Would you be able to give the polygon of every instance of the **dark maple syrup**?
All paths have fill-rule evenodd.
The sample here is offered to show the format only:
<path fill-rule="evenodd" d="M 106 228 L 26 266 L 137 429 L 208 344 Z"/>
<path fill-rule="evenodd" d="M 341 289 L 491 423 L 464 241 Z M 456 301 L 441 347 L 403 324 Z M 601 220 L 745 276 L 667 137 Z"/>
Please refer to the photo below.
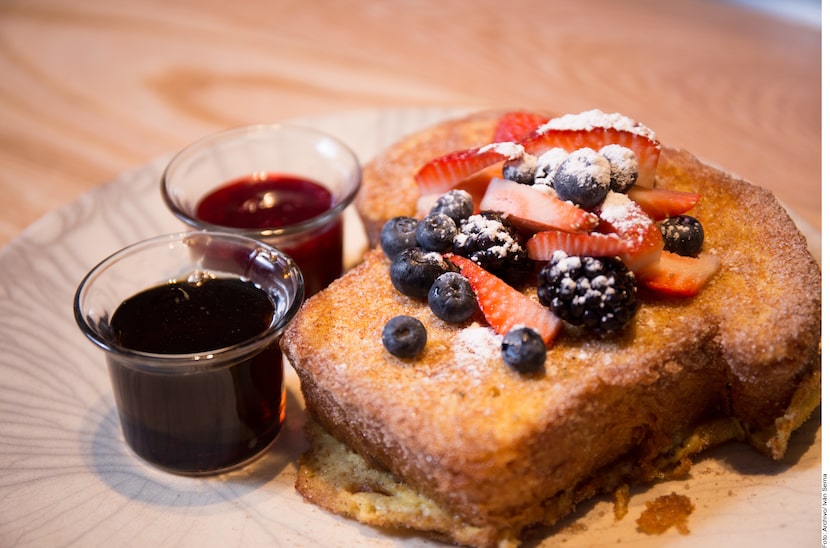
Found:
<path fill-rule="evenodd" d="M 327 188 L 311 180 L 299 177 L 277 174 L 265 174 L 256 176 L 247 176 L 228 182 L 207 195 L 198 203 L 195 214 L 197 218 L 215 225 L 243 229 L 264 229 L 285 227 L 306 221 L 324 213 L 333 207 L 333 196 Z M 338 216 L 333 222 L 316 229 L 311 234 L 275 244 L 298 264 L 304 276 L 306 295 L 310 296 L 323 288 L 342 274 L 343 250 L 343 230 L 342 219 Z"/>
<path fill-rule="evenodd" d="M 280 431 L 284 415 L 282 354 L 276 340 L 254 355 L 249 354 L 216 368 L 207 368 L 187 374 L 161 373 L 134 367 L 110 355 L 108 363 L 125 438 L 138 455 L 157 466 L 179 472 L 196 474 L 230 468 L 248 460 L 269 446 Z M 271 323 L 275 307 L 271 297 L 252 283 L 232 278 L 209 278 L 198 283 L 176 282 L 149 288 L 125 300 L 115 311 L 110 322 L 117 343 L 131 350 L 159 354 L 198 354 L 244 343 L 266 332 Z"/>

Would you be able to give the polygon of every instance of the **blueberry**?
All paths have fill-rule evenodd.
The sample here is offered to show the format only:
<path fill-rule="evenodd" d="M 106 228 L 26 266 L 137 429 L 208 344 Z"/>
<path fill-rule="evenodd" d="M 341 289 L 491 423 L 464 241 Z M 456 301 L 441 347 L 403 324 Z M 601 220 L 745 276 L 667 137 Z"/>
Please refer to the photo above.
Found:
<path fill-rule="evenodd" d="M 630 149 L 617 144 L 611 144 L 605 146 L 599 150 L 599 154 L 608 160 L 610 167 L 610 187 L 614 192 L 626 193 L 635 182 L 638 176 L 638 160 L 636 154 Z"/>
<path fill-rule="evenodd" d="M 568 152 L 561 148 L 553 148 L 542 154 L 537 160 L 534 176 L 535 180 L 535 184 L 541 184 L 553 188 L 554 185 L 553 180 L 556 172 L 568 156 Z"/>
<path fill-rule="evenodd" d="M 536 330 L 527 327 L 519 326 L 511 329 L 503 338 L 501 346 L 502 357 L 506 364 L 520 373 L 534 373 L 542 368 L 546 359 L 546 347 L 544 341 Z"/>
<path fill-rule="evenodd" d="M 417 242 L 420 247 L 426 251 L 443 252 L 448 251 L 451 247 L 457 232 L 457 227 L 455 221 L 450 217 L 443 213 L 433 213 L 428 215 L 417 224 L 415 232 Z"/>
<path fill-rule="evenodd" d="M 380 244 L 382 249 L 388 258 L 392 259 L 399 253 L 405 249 L 418 246 L 415 232 L 418 220 L 412 217 L 403 216 L 399 216 L 388 220 L 383 226 L 380 235 Z"/>
<path fill-rule="evenodd" d="M 570 154 L 555 173 L 554 180 L 554 187 L 559 198 L 585 208 L 589 208 L 598 205 L 605 197 L 610 189 L 611 168 L 608 160 L 592 149 L 582 148 Z"/>
<path fill-rule="evenodd" d="M 659 227 L 663 238 L 666 250 L 680 255 L 693 257 L 698 255 L 702 247 L 704 239 L 704 230 L 702 225 L 699 220 L 694 217 L 687 215 L 678 215 L 680 216 L 671 217 L 659 223 Z"/>
<path fill-rule="evenodd" d="M 477 308 L 477 302 L 473 291 L 467 279 L 458 272 L 447 272 L 438 277 L 432 286 L 428 294 L 428 304 L 433 313 L 439 318 L 450 323 L 461 323 L 470 318 Z"/>
<path fill-rule="evenodd" d="M 392 317 L 386 324 L 382 332 L 382 342 L 387 351 L 396 357 L 405 358 L 409 358 L 417 356 L 424 349 L 427 339 L 427 333 L 425 328 L 421 321 L 411 316 L 403 315 Z"/>
<path fill-rule="evenodd" d="M 460 225 L 461 221 L 473 214 L 474 210 L 474 204 L 473 199 L 468 191 L 457 189 L 453 189 L 441 195 L 432 207 L 429 213 L 444 213 L 454 220 L 457 225 Z"/>
<path fill-rule="evenodd" d="M 502 176 L 507 179 L 520 183 L 520 184 L 533 185 L 535 181 L 535 175 L 537 160 L 535 156 L 525 153 L 518 157 L 506 160 L 503 165 L 502 172 Z"/>
<path fill-rule="evenodd" d="M 417 247 L 403 250 L 393 259 L 390 268 L 390 276 L 393 286 L 404 295 L 419 299 L 426 299 L 431 286 L 440 275 L 451 270 L 450 266 L 439 253 L 427 252 Z"/>

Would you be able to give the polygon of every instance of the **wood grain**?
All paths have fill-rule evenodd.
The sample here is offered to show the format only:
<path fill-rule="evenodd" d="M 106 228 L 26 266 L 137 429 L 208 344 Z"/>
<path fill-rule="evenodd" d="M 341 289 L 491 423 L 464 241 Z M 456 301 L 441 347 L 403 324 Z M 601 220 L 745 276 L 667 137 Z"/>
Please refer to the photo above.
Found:
<path fill-rule="evenodd" d="M 625 113 L 651 126 L 660 138 L 774 191 L 794 212 L 819 229 L 821 225 L 820 30 L 712 0 L 553 1 L 374 1 L 355 3 L 330 0 L 252 0 L 241 4 L 210 0 L 108 2 L 103 0 L 5 0 L 0 6 L 0 186 L 5 207 L 0 223 L 0 245 L 6 244 L 32 222 L 129 169 L 176 150 L 204 134 L 233 125 L 367 108 L 403 106 L 527 107 L 573 112 L 596 107 Z"/>

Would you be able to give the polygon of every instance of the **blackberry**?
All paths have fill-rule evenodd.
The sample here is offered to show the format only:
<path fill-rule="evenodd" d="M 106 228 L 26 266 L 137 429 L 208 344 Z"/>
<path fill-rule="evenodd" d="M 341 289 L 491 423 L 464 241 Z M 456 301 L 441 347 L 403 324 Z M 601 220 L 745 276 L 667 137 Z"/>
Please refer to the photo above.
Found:
<path fill-rule="evenodd" d="M 447 215 L 443 213 L 433 213 L 428 215 L 417 224 L 415 232 L 416 239 L 419 246 L 426 251 L 443 252 L 448 251 L 452 247 L 455 236 L 457 232 L 457 227 L 455 221 Z"/>
<path fill-rule="evenodd" d="M 635 182 L 639 174 L 638 167 L 638 160 L 636 154 L 630 149 L 617 144 L 611 144 L 603 147 L 597 152 L 607 160 L 610 166 L 610 187 L 613 192 L 626 193 Z"/>
<path fill-rule="evenodd" d="M 704 232 L 703 227 L 699 220 L 694 217 L 687 215 L 680 215 L 668 218 L 658 224 L 660 230 L 663 238 L 666 250 L 680 255 L 693 257 L 698 255 L 702 247 L 704 239 Z"/>
<path fill-rule="evenodd" d="M 439 253 L 427 252 L 419 247 L 405 249 L 392 260 L 390 267 L 390 278 L 394 287 L 403 294 L 418 299 L 426 299 L 430 288 L 436 279 L 442 274 L 452 270 L 451 266 Z"/>
<path fill-rule="evenodd" d="M 404 216 L 398 216 L 387 221 L 383 226 L 380 233 L 380 245 L 385 254 L 389 259 L 393 259 L 396 255 L 405 249 L 418 246 L 415 232 L 418 221 L 416 218 Z"/>
<path fill-rule="evenodd" d="M 595 151 L 589 148 L 583 148 L 569 154 L 567 158 L 560 166 L 553 177 L 554 188 L 560 199 L 571 202 L 581 207 L 588 208 L 599 205 L 610 190 L 611 170 L 608 160 Z"/>
<path fill-rule="evenodd" d="M 542 304 L 549 307 L 560 319 L 589 333 L 599 335 L 608 335 L 621 332 L 633 318 L 638 307 L 636 280 L 633 274 L 619 258 L 570 256 L 561 251 L 556 251 L 551 259 L 539 273 L 538 297 Z"/>
<path fill-rule="evenodd" d="M 429 213 L 442 213 L 447 215 L 454 220 L 457 225 L 460 225 L 461 221 L 473 214 L 474 210 L 474 204 L 473 199 L 468 191 L 457 189 L 453 189 L 441 195 L 432 207 Z"/>
<path fill-rule="evenodd" d="M 415 317 L 404 315 L 392 317 L 385 325 L 381 336 L 384 347 L 394 356 L 404 358 L 409 358 L 414 357 L 420 353 L 426 345 L 427 337 L 427 332 L 422 322 Z"/>
<path fill-rule="evenodd" d="M 545 363 L 547 350 L 544 341 L 537 331 L 531 328 L 521 326 L 513 328 L 505 334 L 502 341 L 501 348 L 502 357 L 506 364 L 520 373 L 534 373 L 541 369 Z"/>
<path fill-rule="evenodd" d="M 502 176 L 507 179 L 523 184 L 529 185 L 533 185 L 535 181 L 535 174 L 537 163 L 536 157 L 525 153 L 515 158 L 506 160 L 503 165 L 502 172 Z"/>
<path fill-rule="evenodd" d="M 458 272 L 448 272 L 439 276 L 430 288 L 427 299 L 430 309 L 438 318 L 450 323 L 461 323 L 469 319 L 477 309 L 477 300 L 468 280 Z"/>
<path fill-rule="evenodd" d="M 499 276 L 509 283 L 516 283 L 533 269 L 533 264 L 520 240 L 517 230 L 505 219 L 495 212 L 485 211 L 467 218 L 461 225 L 460 229 L 453 242 L 453 253 L 466 257 L 473 261 L 486 270 Z"/>

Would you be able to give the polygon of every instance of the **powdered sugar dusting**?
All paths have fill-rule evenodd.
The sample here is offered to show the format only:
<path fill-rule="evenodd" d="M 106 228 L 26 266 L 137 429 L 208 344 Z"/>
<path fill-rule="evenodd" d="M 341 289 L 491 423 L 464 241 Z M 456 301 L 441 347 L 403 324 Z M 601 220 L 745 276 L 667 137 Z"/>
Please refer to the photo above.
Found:
<path fill-rule="evenodd" d="M 467 375 L 475 377 L 479 376 L 481 367 L 486 365 L 491 360 L 499 356 L 502 337 L 488 327 L 473 322 L 473 324 L 457 332 L 452 349 L 454 356 L 454 361 Z"/>
<path fill-rule="evenodd" d="M 553 198 L 559 198 L 553 186 L 542 182 L 536 182 L 530 187 Z"/>
<path fill-rule="evenodd" d="M 601 206 L 599 214 L 600 217 L 614 226 L 618 232 L 627 232 L 626 228 L 634 228 L 640 224 L 637 206 L 629 197 L 624 194 L 612 191 L 607 194 Z"/>
<path fill-rule="evenodd" d="M 486 145 L 480 148 L 479 149 L 479 153 L 485 153 L 490 151 L 494 151 L 508 159 L 512 159 L 521 158 L 525 153 L 525 148 L 516 143 L 510 142 L 499 142 Z"/>
<path fill-rule="evenodd" d="M 630 132 L 651 139 L 655 139 L 655 133 L 651 129 L 628 117 L 618 113 L 606 113 L 598 109 L 594 109 L 577 114 L 570 114 L 557 118 L 552 119 L 537 129 L 538 134 L 553 130 L 585 130 L 596 128 L 612 129 Z"/>

